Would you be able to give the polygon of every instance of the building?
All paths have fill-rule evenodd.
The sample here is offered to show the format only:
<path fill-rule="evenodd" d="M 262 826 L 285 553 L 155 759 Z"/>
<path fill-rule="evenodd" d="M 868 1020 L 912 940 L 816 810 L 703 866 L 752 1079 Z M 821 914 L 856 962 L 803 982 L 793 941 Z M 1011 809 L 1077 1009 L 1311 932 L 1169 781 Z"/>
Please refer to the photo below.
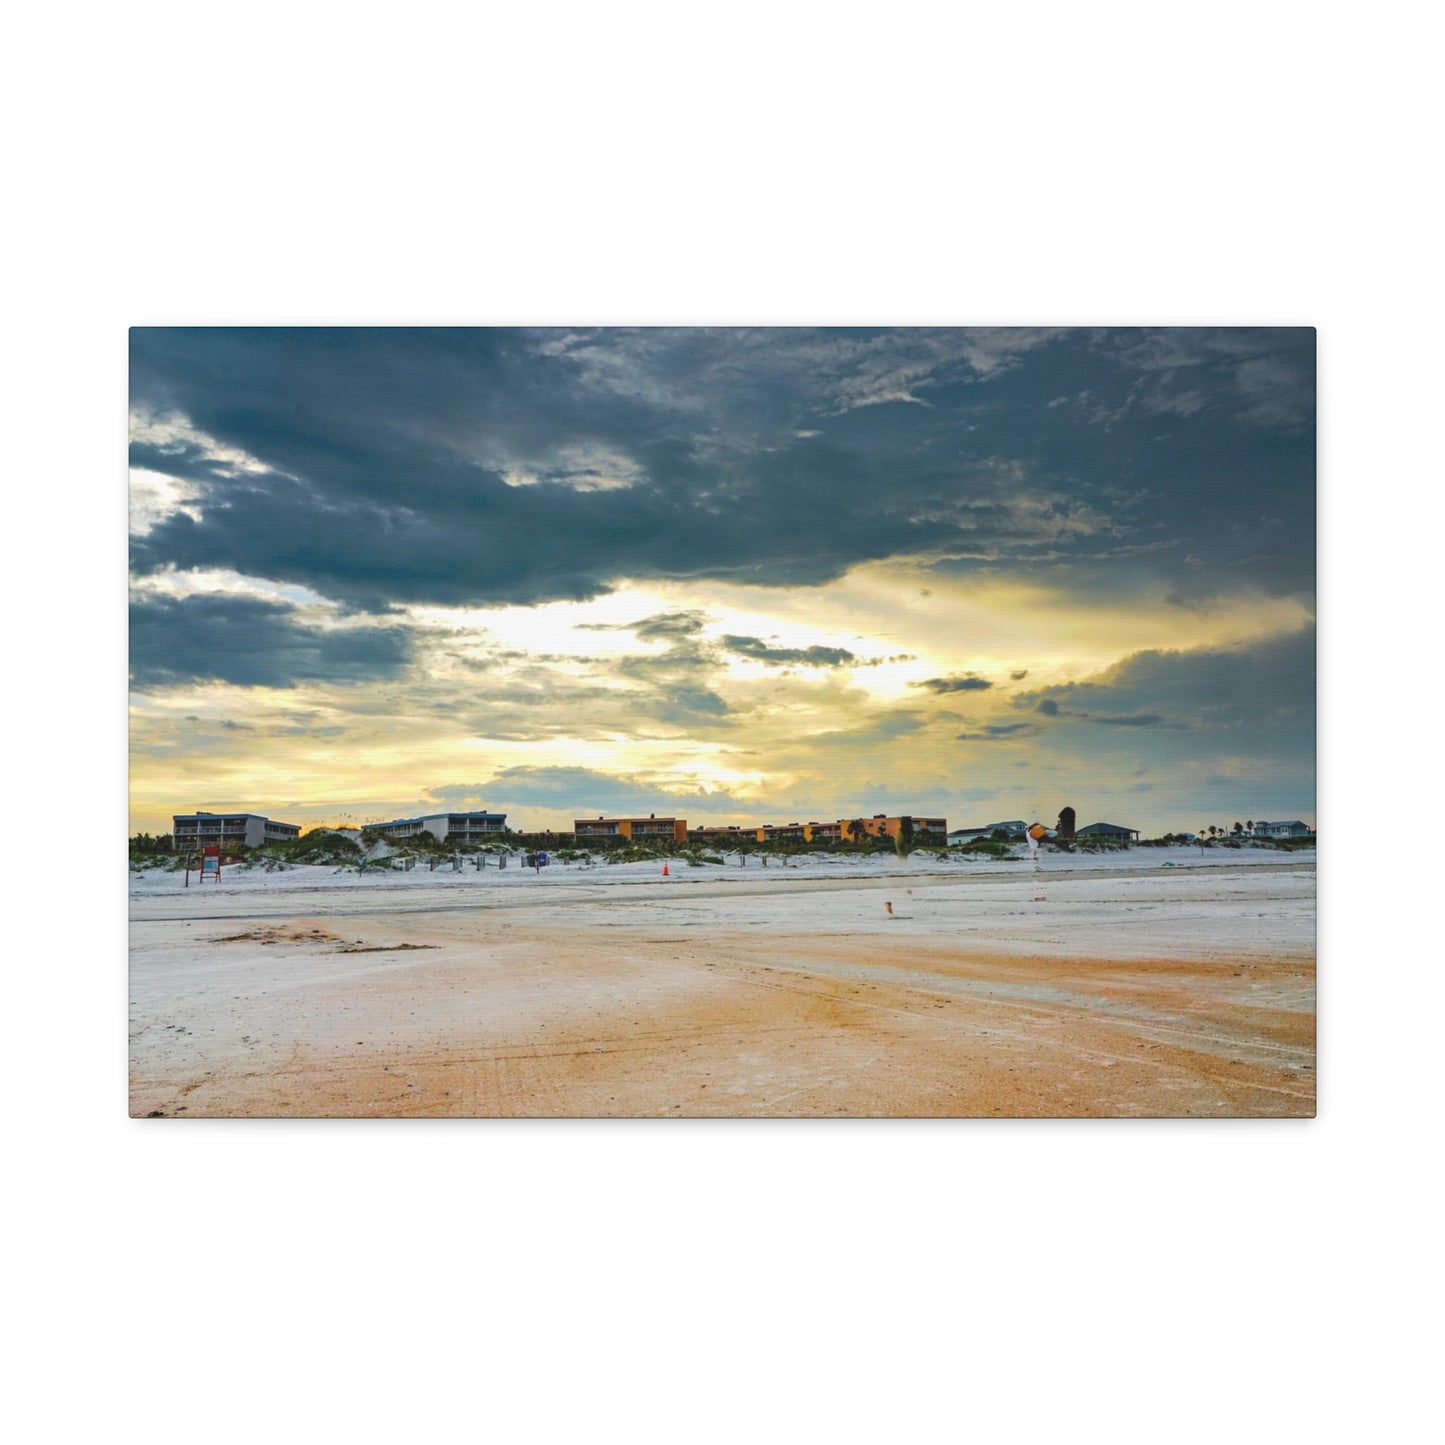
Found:
<path fill-rule="evenodd" d="M 506 832 L 505 821 L 507 814 L 481 811 L 441 813 L 366 825 L 361 829 L 363 839 L 385 838 L 389 841 L 401 842 L 427 834 L 442 842 L 456 844 L 486 841 Z"/>
<path fill-rule="evenodd" d="M 1278 838 L 1300 838 L 1313 836 L 1314 830 L 1299 819 L 1279 822 L 1257 822 L 1254 826 L 1254 834 L 1261 837 Z"/>
<path fill-rule="evenodd" d="M 867 818 L 838 820 L 840 835 L 844 840 L 861 841 L 866 837 L 902 838 L 906 841 L 916 841 L 923 835 L 936 835 L 939 842 L 947 841 L 947 820 L 939 817 L 917 817 L 910 815 L 891 817 L 879 814 Z"/>
<path fill-rule="evenodd" d="M 961 828 L 947 834 L 949 843 L 966 843 L 974 841 L 991 839 L 995 832 L 1003 832 L 1008 839 L 1022 838 L 1026 832 L 1029 825 L 1023 820 L 1008 820 L 972 828 Z"/>
<path fill-rule="evenodd" d="M 760 842 L 822 843 L 852 840 L 856 830 L 859 842 L 868 837 L 897 837 L 901 832 L 908 840 L 917 840 L 923 835 L 937 835 L 941 842 L 946 835 L 946 819 L 905 816 L 890 818 L 885 815 L 875 815 L 867 819 L 841 819 L 830 822 L 816 821 L 803 822 L 795 821 L 782 825 L 707 827 L 694 830 L 692 836 L 700 840 L 717 841 L 741 837 Z"/>
<path fill-rule="evenodd" d="M 628 841 L 637 841 L 643 839 L 662 839 L 686 843 L 688 836 L 686 820 L 671 817 L 659 818 L 653 813 L 646 818 L 632 817 L 608 818 L 600 815 L 595 819 L 574 819 L 574 833 L 579 841 L 586 839 L 622 839 Z"/>
<path fill-rule="evenodd" d="M 868 819 L 797 822 L 785 824 L 708 826 L 693 829 L 690 836 L 697 842 L 724 843 L 730 840 L 801 843 L 847 841 L 852 839 L 855 825 L 859 825 L 858 841 L 870 836 L 895 838 L 901 835 L 907 841 L 918 841 L 935 836 L 942 843 L 947 831 L 945 818 L 877 815 Z M 682 843 L 690 837 L 685 820 L 652 816 L 646 819 L 602 817 L 576 820 L 573 828 L 578 840 L 616 838 L 632 841 L 642 837 L 671 837 Z"/>
<path fill-rule="evenodd" d="M 265 843 L 283 841 L 299 837 L 301 825 L 294 825 L 247 813 L 217 814 L 199 811 L 189 815 L 173 815 L 173 837 L 176 846 L 237 845 L 247 847 L 258 847 Z"/>
<path fill-rule="evenodd" d="M 1129 842 L 1137 842 L 1140 831 L 1102 822 L 1087 825 L 1077 829 L 1075 837 L 1082 840 L 1095 839 Z"/>

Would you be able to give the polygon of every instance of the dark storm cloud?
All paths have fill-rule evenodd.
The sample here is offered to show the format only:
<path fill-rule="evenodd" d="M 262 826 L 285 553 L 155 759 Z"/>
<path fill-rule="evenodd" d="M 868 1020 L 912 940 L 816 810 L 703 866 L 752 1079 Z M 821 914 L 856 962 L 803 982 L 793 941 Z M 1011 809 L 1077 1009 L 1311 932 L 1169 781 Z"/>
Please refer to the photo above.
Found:
<path fill-rule="evenodd" d="M 1154 727 L 1170 725 L 1161 713 L 1138 713 L 1137 714 L 1113 716 L 1101 715 L 1093 715 L 1092 720 L 1103 725 L 1126 727 Z M 1174 726 L 1181 726 L 1184 724 L 1175 723 Z"/>
<path fill-rule="evenodd" d="M 1034 725 L 1027 723 L 985 725 L 981 730 L 956 734 L 957 739 L 965 741 L 996 741 L 1030 735 L 1038 730 Z"/>
<path fill-rule="evenodd" d="M 1152 650 L 1133 654 L 1094 679 L 1017 695 L 1012 706 L 1034 710 L 1067 725 L 1097 725 L 1128 729 L 1200 729 L 1241 732 L 1243 748 L 1266 736 L 1292 735 L 1298 748 L 1312 753 L 1315 711 L 1315 632 L 1311 628 L 1249 646 L 1178 651 Z"/>
<path fill-rule="evenodd" d="M 211 679 L 245 686 L 288 688 L 301 681 L 357 682 L 395 676 L 409 662 L 411 641 L 403 631 L 381 628 L 351 628 L 321 631 L 297 621 L 292 608 L 256 599 L 200 593 L 183 599 L 149 598 L 133 601 L 130 614 L 130 658 L 132 687 L 142 690 Z"/>
<path fill-rule="evenodd" d="M 909 683 L 909 687 L 924 688 L 939 694 L 945 694 L 966 691 L 979 691 L 992 688 L 993 683 L 972 673 L 959 677 L 955 676 L 928 679 Z"/>
<path fill-rule="evenodd" d="M 863 561 L 905 555 L 948 559 L 954 571 L 1041 571 L 1121 594 L 1151 581 L 1170 584 L 1182 601 L 1242 588 L 1308 593 L 1314 587 L 1313 333 L 1301 331 L 718 330 L 624 331 L 137 329 L 131 337 L 131 402 L 154 425 L 137 427 L 134 463 L 190 482 L 194 500 L 132 540 L 134 569 L 217 567 L 304 586 L 361 609 L 404 603 L 524 603 L 593 596 L 624 578 L 721 578 L 793 586 L 827 581 Z"/>
<path fill-rule="evenodd" d="M 727 635 L 720 639 L 725 650 L 774 666 L 799 665 L 814 667 L 838 667 L 857 664 L 859 660 L 851 651 L 818 645 L 802 648 L 774 647 L 756 637 Z"/>

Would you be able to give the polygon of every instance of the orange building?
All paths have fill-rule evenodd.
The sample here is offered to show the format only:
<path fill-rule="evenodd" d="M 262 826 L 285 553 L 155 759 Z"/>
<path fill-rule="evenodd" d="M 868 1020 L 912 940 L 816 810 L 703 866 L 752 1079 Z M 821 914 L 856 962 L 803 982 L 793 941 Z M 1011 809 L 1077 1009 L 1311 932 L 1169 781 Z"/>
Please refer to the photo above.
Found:
<path fill-rule="evenodd" d="M 861 841 L 863 837 L 884 837 L 897 838 L 901 834 L 911 839 L 921 833 L 936 833 L 946 840 L 947 830 L 946 818 L 926 817 L 873 815 L 873 817 L 839 821 L 843 837 L 855 841 Z"/>
<path fill-rule="evenodd" d="M 947 823 L 943 817 L 888 816 L 882 814 L 860 819 L 840 819 L 833 822 L 792 822 L 782 825 L 769 824 L 756 827 L 734 825 L 701 827 L 691 830 L 693 840 L 715 843 L 746 838 L 760 842 L 817 842 L 860 841 L 872 837 L 916 839 L 921 835 L 937 834 L 939 842 L 946 841 Z M 671 819 L 612 819 L 600 817 L 594 820 L 576 820 L 575 830 L 578 837 L 622 837 L 630 840 L 642 836 L 658 836 L 674 830 L 677 841 L 685 841 L 689 835 L 684 821 Z"/>
<path fill-rule="evenodd" d="M 659 818 L 654 813 L 646 818 L 607 818 L 600 815 L 597 819 L 574 819 L 574 833 L 579 840 L 586 838 L 620 838 L 628 841 L 663 838 L 678 842 L 687 842 L 688 831 L 685 819 Z"/>

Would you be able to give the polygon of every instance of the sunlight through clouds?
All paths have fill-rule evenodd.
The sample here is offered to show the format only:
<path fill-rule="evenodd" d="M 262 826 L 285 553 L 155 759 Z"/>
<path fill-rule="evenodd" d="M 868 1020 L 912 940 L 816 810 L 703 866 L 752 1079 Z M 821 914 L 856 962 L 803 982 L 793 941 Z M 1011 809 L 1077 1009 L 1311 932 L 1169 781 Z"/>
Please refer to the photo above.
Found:
<path fill-rule="evenodd" d="M 986 805 L 1013 816 L 1069 798 L 1159 829 L 1187 823 L 1237 780 L 1246 812 L 1309 815 L 1313 805 L 1313 334 L 1299 331 L 962 329 L 445 331 L 291 331 L 141 328 L 132 333 L 132 806 L 137 825 L 158 832 L 176 806 L 241 805 L 307 820 L 402 813 L 458 788 L 535 826 L 571 826 L 570 785 L 609 798 L 655 797 L 702 823 L 886 808 L 957 815 Z"/>

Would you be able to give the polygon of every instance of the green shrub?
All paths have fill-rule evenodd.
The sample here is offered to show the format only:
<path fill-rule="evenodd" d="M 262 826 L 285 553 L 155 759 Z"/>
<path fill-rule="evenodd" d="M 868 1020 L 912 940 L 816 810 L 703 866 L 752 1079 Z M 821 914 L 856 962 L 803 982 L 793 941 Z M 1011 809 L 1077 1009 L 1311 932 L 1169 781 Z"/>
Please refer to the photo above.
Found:
<path fill-rule="evenodd" d="M 245 854 L 247 863 L 295 865 L 326 865 L 333 866 L 356 863 L 363 855 L 363 847 L 354 839 L 348 835 L 317 828 L 297 838 L 268 843 Z"/>

